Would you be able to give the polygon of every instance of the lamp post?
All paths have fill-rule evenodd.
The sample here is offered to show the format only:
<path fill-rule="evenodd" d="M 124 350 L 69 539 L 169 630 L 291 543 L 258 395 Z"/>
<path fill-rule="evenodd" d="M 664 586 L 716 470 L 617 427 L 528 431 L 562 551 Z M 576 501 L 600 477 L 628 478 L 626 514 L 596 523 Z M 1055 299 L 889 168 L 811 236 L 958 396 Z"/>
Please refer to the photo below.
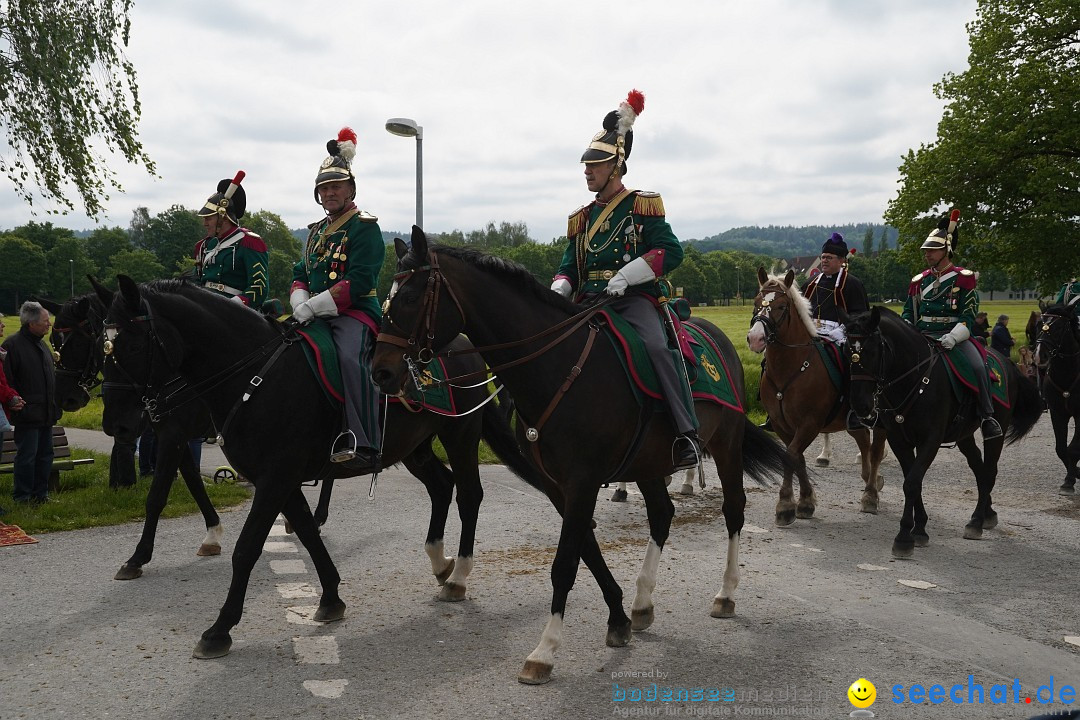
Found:
<path fill-rule="evenodd" d="M 741 265 L 736 265 L 737 275 L 737 289 L 736 304 L 740 306 L 742 305 L 741 290 Z"/>
<path fill-rule="evenodd" d="M 385 124 L 385 129 L 391 134 L 403 137 L 416 137 L 416 201 L 415 210 L 417 227 L 423 228 L 423 192 L 422 169 L 422 150 L 423 128 L 410 118 L 389 118 Z"/>
<path fill-rule="evenodd" d="M 69 268 L 71 293 L 70 297 L 74 298 L 74 287 L 73 264 L 73 259 L 69 259 Z"/>

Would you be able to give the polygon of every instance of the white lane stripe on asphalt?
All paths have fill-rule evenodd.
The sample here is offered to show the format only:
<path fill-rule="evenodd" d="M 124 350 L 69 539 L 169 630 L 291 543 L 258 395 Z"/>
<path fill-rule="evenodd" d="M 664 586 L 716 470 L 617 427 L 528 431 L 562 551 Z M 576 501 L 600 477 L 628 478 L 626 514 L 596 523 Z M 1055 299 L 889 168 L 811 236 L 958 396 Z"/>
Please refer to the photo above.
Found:
<path fill-rule="evenodd" d="M 305 680 L 303 683 L 304 687 L 316 697 L 328 698 L 333 699 L 341 697 L 348 683 L 348 679 L 337 679 L 333 680 Z"/>
<path fill-rule="evenodd" d="M 275 553 L 298 553 L 298 549 L 295 543 L 290 541 L 268 541 L 264 543 L 264 552 Z"/>
<path fill-rule="evenodd" d="M 294 637 L 293 640 L 298 664 L 321 664 L 325 665 L 336 664 L 340 662 L 336 639 L 332 636 L 317 636 L 313 637 Z"/>
<path fill-rule="evenodd" d="M 308 572 L 304 561 L 298 559 L 296 560 L 274 560 L 270 561 L 270 566 L 272 571 L 277 574 L 305 574 Z"/>
<path fill-rule="evenodd" d="M 289 582 L 287 583 L 277 583 L 277 589 L 282 598 L 287 599 L 297 599 L 318 597 L 318 592 L 315 587 L 309 583 L 303 582 Z"/>
<path fill-rule="evenodd" d="M 288 535 L 285 530 L 284 525 L 280 524 L 274 524 L 269 533 L 269 537 L 283 537 Z"/>

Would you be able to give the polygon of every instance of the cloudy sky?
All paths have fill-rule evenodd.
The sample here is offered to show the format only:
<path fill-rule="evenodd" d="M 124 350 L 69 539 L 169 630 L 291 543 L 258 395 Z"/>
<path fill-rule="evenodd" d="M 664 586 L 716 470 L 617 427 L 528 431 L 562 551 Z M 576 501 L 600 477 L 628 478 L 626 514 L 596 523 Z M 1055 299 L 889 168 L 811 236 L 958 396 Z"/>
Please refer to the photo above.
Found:
<path fill-rule="evenodd" d="M 98 224 L 81 215 L 32 217 L 10 189 L 0 192 L 0 229 L 34 219 L 83 230 L 99 224 L 127 226 L 138 205 L 156 214 L 178 203 L 194 209 L 212 192 L 217 180 L 244 168 L 250 209 L 275 211 L 294 229 L 321 217 L 311 189 L 328 140 L 345 124 L 357 130 L 358 206 L 379 216 L 383 230 L 407 230 L 415 218 L 415 141 L 385 132 L 386 118 L 413 117 L 423 128 L 424 227 L 430 231 L 473 230 L 491 221 L 525 221 L 532 237 L 545 242 L 565 233 L 565 216 L 589 199 L 578 160 L 604 117 L 635 87 L 646 93 L 646 109 L 637 121 L 627 186 L 661 192 L 675 233 L 682 239 L 701 238 L 741 225 L 838 224 L 879 220 L 896 191 L 900 158 L 907 150 L 934 139 L 943 106 L 931 89 L 945 74 L 966 69 L 968 23 L 975 18 L 976 0 L 654 0 L 650 2 L 423 0 L 396 3 L 263 0 L 135 0 L 129 56 L 137 69 L 143 107 L 140 136 L 161 177 L 112 161 L 126 192 L 114 194 Z"/>

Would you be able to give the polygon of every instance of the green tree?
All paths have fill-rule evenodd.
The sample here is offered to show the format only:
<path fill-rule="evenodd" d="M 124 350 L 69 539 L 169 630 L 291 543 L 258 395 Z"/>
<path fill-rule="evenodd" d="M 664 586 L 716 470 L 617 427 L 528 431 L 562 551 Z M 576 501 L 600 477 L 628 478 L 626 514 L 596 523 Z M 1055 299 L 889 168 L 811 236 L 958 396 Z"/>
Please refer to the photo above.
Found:
<path fill-rule="evenodd" d="M 997 267 L 989 267 L 979 273 L 978 288 L 981 295 L 989 296 L 986 299 L 993 300 L 995 291 L 1003 291 L 1009 288 L 1010 284 L 1010 279 L 1007 272 Z"/>
<path fill-rule="evenodd" d="M 25 225 L 15 228 L 11 233 L 29 241 L 46 252 L 50 251 L 63 238 L 74 239 L 74 233 L 71 229 L 56 227 L 51 222 L 39 223 L 31 221 Z"/>
<path fill-rule="evenodd" d="M 241 224 L 262 237 L 269 251 L 279 251 L 294 262 L 301 257 L 302 251 L 300 240 L 293 233 L 279 215 L 268 211 L 261 210 L 254 213 L 246 214 L 241 220 Z M 291 272 L 289 278 L 291 282 Z"/>
<path fill-rule="evenodd" d="M 123 274 L 128 276 L 137 282 L 145 282 L 164 277 L 166 273 L 165 269 L 154 254 L 144 249 L 123 250 L 111 258 L 114 275 Z M 115 278 L 109 277 L 109 286 L 115 285 Z"/>
<path fill-rule="evenodd" d="M 874 244 L 874 232 L 873 227 L 868 227 L 865 232 L 863 240 L 863 253 L 865 256 L 869 256 L 873 254 Z"/>
<path fill-rule="evenodd" d="M 83 241 L 76 238 L 65 238 L 58 241 L 54 247 L 46 253 L 47 265 L 47 275 L 46 296 L 55 299 L 65 299 L 87 292 L 92 289 L 86 275 L 97 275 L 97 267 L 84 250 Z"/>
<path fill-rule="evenodd" d="M 469 245 L 478 249 L 490 249 L 500 247 L 515 247 L 532 241 L 528 234 L 527 224 L 523 222 L 507 222 L 503 221 L 496 227 L 495 222 L 489 222 L 484 229 L 472 231 L 465 235 L 465 244 Z"/>
<path fill-rule="evenodd" d="M 110 228 L 98 227 L 85 239 L 84 248 L 90 259 L 96 267 L 102 278 L 107 278 L 114 274 L 111 269 L 111 260 L 113 256 L 120 252 L 132 249 L 132 244 L 126 231 L 119 227 Z"/>
<path fill-rule="evenodd" d="M 173 205 L 169 209 L 150 218 L 137 248 L 148 250 L 155 256 L 166 274 L 179 274 L 193 265 L 191 259 L 195 245 L 205 234 L 201 221 L 194 212 L 180 205 Z"/>
<path fill-rule="evenodd" d="M 0 291 L 10 291 L 13 301 L 10 307 L 17 308 L 20 302 L 20 298 L 25 299 L 26 295 L 43 292 L 47 279 L 47 265 L 45 253 L 42 249 L 24 238 L 11 234 L 0 236 L 0 268 L 4 268 L 0 275 Z"/>
<path fill-rule="evenodd" d="M 268 256 L 269 283 L 267 293 L 267 298 L 277 298 L 285 304 L 288 312 L 288 303 L 293 274 L 293 268 L 298 258 L 279 250 L 270 250 Z"/>
<path fill-rule="evenodd" d="M 902 189 L 889 204 L 885 219 L 899 229 L 904 242 L 920 241 L 934 225 L 933 217 L 949 206 L 961 208 L 961 248 L 965 248 L 973 265 L 992 264 L 1006 270 L 1017 285 L 1035 283 L 1047 293 L 1080 264 L 1080 191 L 1080 124 L 1076 120 L 1080 102 L 1080 5 L 1071 0 L 979 0 L 977 17 L 969 26 L 969 68 L 960 74 L 949 73 L 934 88 L 935 94 L 947 103 L 935 141 L 908 152 L 901 165 Z M 1031 252 L 1035 242 L 1051 251 Z"/>
<path fill-rule="evenodd" d="M 155 173 L 154 165 L 139 142 L 136 130 L 141 111 L 135 70 L 122 51 L 129 43 L 131 0 L 11 0 L 0 5 L 0 123 L 11 155 L 0 154 L 0 167 L 22 199 L 32 206 L 36 194 L 63 207 L 65 213 L 76 206 L 64 193 L 73 185 L 88 215 L 96 218 L 109 198 L 107 186 L 121 188 L 101 153 L 101 147 Z"/>

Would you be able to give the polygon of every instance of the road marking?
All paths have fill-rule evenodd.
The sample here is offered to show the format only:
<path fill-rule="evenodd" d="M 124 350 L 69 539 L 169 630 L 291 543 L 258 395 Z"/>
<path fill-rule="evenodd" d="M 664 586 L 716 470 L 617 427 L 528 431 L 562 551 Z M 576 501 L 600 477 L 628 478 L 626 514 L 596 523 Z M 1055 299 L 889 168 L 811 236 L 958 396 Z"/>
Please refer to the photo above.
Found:
<path fill-rule="evenodd" d="M 316 636 L 314 637 L 294 637 L 293 641 L 298 663 L 305 664 L 321 664 L 325 665 L 336 664 L 340 662 L 336 639 L 332 636 Z"/>
<path fill-rule="evenodd" d="M 287 599 L 296 599 L 318 597 L 318 592 L 311 584 L 304 582 L 291 582 L 289 583 L 281 583 L 277 584 L 277 589 L 282 598 Z"/>
<path fill-rule="evenodd" d="M 937 585 L 926 581 L 916 580 L 909 580 L 901 579 L 897 581 L 899 584 L 917 589 L 931 589 L 937 587 Z"/>
<path fill-rule="evenodd" d="M 813 552 L 823 552 L 822 549 L 806 546 L 800 543 L 791 543 L 790 545 L 793 547 L 799 548 Z"/>
<path fill-rule="evenodd" d="M 341 697 L 349 681 L 346 679 L 339 679 L 335 680 L 305 680 L 302 685 L 316 697 L 329 698 L 333 699 Z"/>
<path fill-rule="evenodd" d="M 870 571 L 882 571 L 889 570 L 889 568 L 882 566 L 875 565 L 868 563 L 862 563 L 857 565 L 858 568 L 863 570 Z"/>
<path fill-rule="evenodd" d="M 1068 643 L 1073 645 L 1080 646 L 1080 636 L 1065 636 L 1064 641 Z"/>
<path fill-rule="evenodd" d="M 284 525 L 278 524 L 274 524 L 269 533 L 269 537 L 283 537 L 289 535 L 285 530 Z"/>
<path fill-rule="evenodd" d="M 752 533 L 768 533 L 769 530 L 755 525 L 749 524 L 744 524 L 743 528 L 743 532 Z"/>
<path fill-rule="evenodd" d="M 286 617 L 288 622 L 294 624 L 313 625 L 317 626 L 323 624 L 313 620 L 314 616 L 318 609 L 318 606 L 293 606 L 286 609 Z"/>
<path fill-rule="evenodd" d="M 304 574 L 308 573 L 304 560 L 274 560 L 270 561 L 270 566 L 272 571 L 277 574 Z"/>
<path fill-rule="evenodd" d="M 276 553 L 297 553 L 298 549 L 295 543 L 290 541 L 266 541 L 263 549 L 265 552 Z"/>

